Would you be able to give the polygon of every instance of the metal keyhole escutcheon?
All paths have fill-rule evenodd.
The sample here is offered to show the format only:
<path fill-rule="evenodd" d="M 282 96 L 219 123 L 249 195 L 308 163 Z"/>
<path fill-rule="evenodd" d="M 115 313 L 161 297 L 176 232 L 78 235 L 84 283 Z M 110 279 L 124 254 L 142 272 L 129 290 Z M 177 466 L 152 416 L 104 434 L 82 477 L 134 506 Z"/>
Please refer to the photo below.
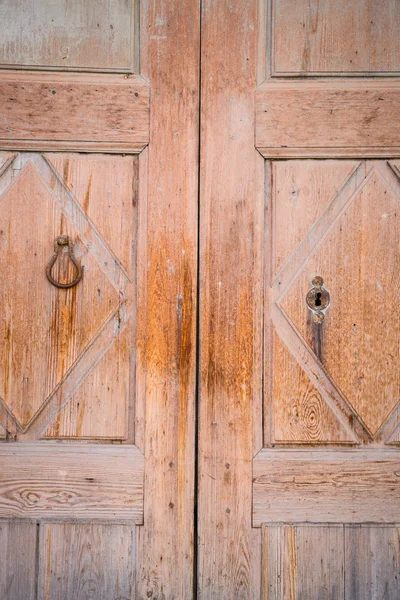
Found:
<path fill-rule="evenodd" d="M 322 276 L 317 276 L 313 278 L 312 283 L 313 287 L 309 291 L 306 297 L 306 301 L 309 308 L 312 312 L 312 317 L 315 323 L 322 323 L 324 316 L 324 310 L 329 307 L 330 301 L 330 297 L 329 293 L 323 286 L 324 282 Z"/>
<path fill-rule="evenodd" d="M 54 245 L 54 254 L 46 268 L 46 274 L 47 278 L 51 284 L 58 288 L 65 289 L 71 288 L 77 285 L 82 278 L 83 274 L 83 267 L 77 260 L 74 255 L 73 249 L 73 245 L 68 235 L 59 235 L 56 239 Z M 53 278 L 51 273 L 54 265 L 59 255 L 66 245 L 68 248 L 68 255 L 77 272 L 75 279 L 69 283 L 60 283 Z"/>

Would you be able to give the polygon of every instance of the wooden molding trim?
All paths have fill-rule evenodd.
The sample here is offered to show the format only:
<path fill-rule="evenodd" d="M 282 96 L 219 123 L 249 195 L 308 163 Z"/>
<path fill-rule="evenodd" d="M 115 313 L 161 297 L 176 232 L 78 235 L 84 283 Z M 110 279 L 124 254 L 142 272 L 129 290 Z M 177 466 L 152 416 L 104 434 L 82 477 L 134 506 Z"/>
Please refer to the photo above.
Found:
<path fill-rule="evenodd" d="M 144 456 L 135 446 L 113 446 L 107 445 L 46 443 L 29 443 L 1 444 L 0 449 L 0 509 L 2 517 L 96 519 L 130 519 L 140 525 L 143 521 L 144 483 Z"/>
<path fill-rule="evenodd" d="M 397 81 L 347 80 L 346 81 L 282 82 L 265 82 L 256 90 L 256 146 L 265 158 L 350 157 L 394 157 L 400 155 L 399 141 L 400 137 L 400 87 Z"/>
<path fill-rule="evenodd" d="M 267 522 L 282 522 L 339 523 L 346 522 L 357 523 L 370 522 L 383 523 L 398 522 L 400 518 L 400 457 L 397 449 L 373 449 L 369 450 L 355 449 L 330 451 L 326 450 L 316 451 L 305 449 L 285 450 L 263 449 L 253 460 L 253 526 L 258 527 Z"/>
<path fill-rule="evenodd" d="M 11 71 L 0 73 L 0 112 L 3 117 L 0 123 L 0 144 L 2 149 L 11 150 L 40 150 L 109 152 L 136 153 L 142 150 L 149 142 L 149 85 L 141 76 L 56 73 L 45 73 Z"/>

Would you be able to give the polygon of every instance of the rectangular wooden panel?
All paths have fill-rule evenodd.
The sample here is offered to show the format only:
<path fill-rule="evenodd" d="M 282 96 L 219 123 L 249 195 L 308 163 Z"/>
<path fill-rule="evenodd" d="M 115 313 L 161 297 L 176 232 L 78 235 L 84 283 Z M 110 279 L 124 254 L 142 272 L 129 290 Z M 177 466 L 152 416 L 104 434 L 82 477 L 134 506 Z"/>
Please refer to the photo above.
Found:
<path fill-rule="evenodd" d="M 271 22 L 272 38 L 272 76 L 337 75 L 398 75 L 400 70 L 400 37 L 398 33 L 400 26 L 400 3 L 396 0 L 325 0 L 321 2 L 305 0 L 272 0 L 272 18 Z"/>
<path fill-rule="evenodd" d="M 3 600 L 36 600 L 36 594 L 35 590 L 36 582 L 36 557 L 37 535 L 37 526 L 36 522 L 19 520 L 11 521 L 0 520 L 0 598 Z"/>
<path fill-rule="evenodd" d="M 280 521 L 301 522 L 329 522 L 336 523 L 345 521 L 357 523 L 368 522 L 380 522 L 384 523 L 400 521 L 400 456 L 398 450 L 364 450 L 316 451 L 303 449 L 289 450 L 271 450 L 263 449 L 253 460 L 253 526 L 258 527 L 263 523 Z"/>
<path fill-rule="evenodd" d="M 126 600 L 134 598 L 135 532 L 135 527 L 127 524 L 59 523 L 43 523 L 41 526 L 39 552 L 40 556 L 39 565 L 38 600 L 114 600 Z"/>
<path fill-rule="evenodd" d="M 335 525 L 322 523 L 313 525 L 277 523 L 263 526 L 263 537 L 262 596 L 263 600 L 383 600 L 394 600 L 400 597 L 400 541 L 398 525 L 365 524 L 357 526 L 344 523 Z"/>
<path fill-rule="evenodd" d="M 133 67 L 135 41 L 134 30 L 134 20 L 135 0 L 80 0 L 75 2 L 47 0 L 3 0 L 0 4 L 0 67 L 57 68 L 62 70 L 66 69 L 131 71 Z"/>
<path fill-rule="evenodd" d="M 344 541 L 343 525 L 332 525 L 296 526 L 288 524 L 272 524 L 263 526 L 262 536 L 262 600 L 344 600 L 344 568 L 345 564 Z M 359 598 L 352 595 L 349 599 L 354 598 Z"/>
<path fill-rule="evenodd" d="M 141 524 L 143 516 L 143 498 L 144 458 L 140 451 L 134 446 L 98 446 L 86 444 L 63 445 L 51 442 L 32 444 L 22 443 L 0 444 L 0 517 L 25 517 L 46 518 L 52 517 L 75 518 L 96 518 L 131 519 Z"/>
<path fill-rule="evenodd" d="M 40 73 L 29 73 L 3 72 L 0 79 L 0 146 L 5 149 L 72 150 L 138 152 L 149 142 L 149 86 L 140 76 L 129 78 L 121 75 L 77 74 L 50 73 L 45 76 Z"/>
<path fill-rule="evenodd" d="M 265 157 L 306 157 L 365 156 L 385 156 L 392 157 L 400 155 L 400 87 L 397 82 L 367 81 L 347 81 L 345 85 L 340 82 L 300 82 L 268 82 L 261 85 L 256 92 L 256 146 Z"/>
<path fill-rule="evenodd" d="M 12 417 L 20 430 L 17 435 L 31 441 L 40 437 L 84 439 L 133 440 L 134 368 L 135 275 L 136 265 L 133 248 L 136 235 L 138 158 L 134 156 L 99 155 L 16 153 L 14 158 L 8 156 L 0 177 L 0 237 L 2 241 L 0 269 L 3 273 L 0 302 L 6 309 L 0 313 L 0 397 L 6 408 L 0 416 L 4 430 Z M 82 280 L 72 289 L 59 289 L 47 280 L 46 269 L 54 254 L 54 244 L 60 234 L 69 236 L 75 257 L 83 270 Z M 51 271 L 53 278 L 66 283 L 77 275 L 67 255 L 61 251 Z"/>

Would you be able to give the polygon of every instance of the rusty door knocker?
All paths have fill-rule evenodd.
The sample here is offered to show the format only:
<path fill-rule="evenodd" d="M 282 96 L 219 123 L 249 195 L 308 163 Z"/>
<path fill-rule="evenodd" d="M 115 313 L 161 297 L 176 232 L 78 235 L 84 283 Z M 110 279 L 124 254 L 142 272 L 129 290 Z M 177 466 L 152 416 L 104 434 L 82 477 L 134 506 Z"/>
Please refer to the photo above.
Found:
<path fill-rule="evenodd" d="M 46 268 L 46 274 L 47 278 L 51 284 L 58 288 L 65 289 L 71 288 L 77 285 L 82 278 L 83 274 L 83 267 L 74 256 L 72 243 L 68 235 L 58 235 L 54 244 L 54 254 Z M 69 283 L 60 283 L 53 278 L 51 272 L 60 252 L 64 246 L 68 246 L 68 255 L 77 272 L 75 279 Z"/>

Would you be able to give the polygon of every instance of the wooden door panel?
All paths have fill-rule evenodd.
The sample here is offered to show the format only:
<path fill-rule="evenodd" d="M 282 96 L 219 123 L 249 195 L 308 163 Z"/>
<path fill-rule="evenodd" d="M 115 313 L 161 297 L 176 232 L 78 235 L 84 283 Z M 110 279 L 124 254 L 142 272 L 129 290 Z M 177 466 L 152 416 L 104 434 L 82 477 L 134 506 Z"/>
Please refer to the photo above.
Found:
<path fill-rule="evenodd" d="M 271 418 L 265 420 L 265 439 L 270 443 L 364 442 L 381 439 L 387 442 L 397 424 L 400 395 L 397 366 L 398 356 L 399 318 L 397 314 L 399 256 L 395 251 L 388 256 L 388 248 L 395 249 L 399 246 L 398 210 L 400 195 L 400 182 L 395 176 L 390 162 L 374 161 L 347 164 L 347 180 L 339 177 L 328 204 L 322 204 L 320 218 L 312 222 L 308 207 L 319 203 L 321 191 L 315 184 L 315 175 L 319 168 L 330 172 L 332 161 L 288 161 L 283 164 L 273 163 L 271 167 L 271 210 L 270 231 L 271 265 L 268 269 L 270 292 L 270 317 L 266 323 L 266 338 L 271 349 L 266 374 L 267 381 L 265 413 Z M 316 324 L 305 300 L 313 279 L 317 275 L 322 277 L 330 295 L 330 304 L 322 324 Z M 293 238 L 293 230 L 297 232 L 298 245 L 275 275 L 274 256 L 288 235 Z M 337 414 L 328 434 L 327 406 Z M 287 209 L 289 218 L 287 224 L 282 216 Z"/>
<path fill-rule="evenodd" d="M 138 158 L 133 157 L 69 156 L 51 157 L 35 154 L 17 154 L 3 170 L 0 179 L 1 192 L 0 215 L 3 251 L 0 258 L 3 275 L 1 328 L 3 340 L 1 351 L 0 396 L 20 432 L 17 438 L 26 433 L 31 437 L 43 434 L 49 426 L 52 430 L 52 437 L 133 439 L 133 430 L 129 431 L 129 411 L 133 410 L 133 369 L 132 356 L 134 305 L 134 239 L 136 232 L 135 188 L 137 183 Z M 84 270 L 82 281 L 75 287 L 68 290 L 57 289 L 47 281 L 46 268 L 53 254 L 56 236 L 68 234 L 74 245 L 74 254 Z M 74 268 L 65 251 L 53 266 L 52 275 L 63 284 L 74 279 Z M 32 434 L 32 426 L 40 410 L 40 418 Z M 114 251 L 123 252 L 124 264 Z M 57 412 L 62 409 L 64 414 L 58 417 Z M 51 161 L 59 167 L 57 171 Z"/>
<path fill-rule="evenodd" d="M 263 526 L 263 564 L 262 571 L 264 600 L 290 600 L 294 598 L 301 600 L 317 599 L 322 600 L 341 600 L 345 598 L 361 600 L 377 600 L 381 598 L 396 599 L 400 592 L 400 546 L 399 529 L 397 524 L 382 526 L 377 525 L 327 524 L 310 525 L 305 523 L 296 525 L 272 524 Z"/>
<path fill-rule="evenodd" d="M 289 0 L 271 0 L 272 7 L 271 30 L 271 70 L 273 76 L 338 76 L 371 75 L 375 76 L 400 75 L 400 44 L 398 34 L 400 23 L 400 9 L 396 0 L 381 2 L 370 0 L 348 0 L 339 4 L 334 0 L 328 0 L 322 3 L 303 0 L 293 3 Z"/>
<path fill-rule="evenodd" d="M 46 522 L 41 527 L 39 539 L 39 559 L 38 600 L 87 600 L 92 597 L 100 600 L 133 598 L 135 594 L 135 527 L 128 523 L 98 523 L 68 523 Z"/>
<path fill-rule="evenodd" d="M 138 31 L 136 23 L 137 3 L 123 0 L 88 0 L 69 3 L 65 0 L 55 3 L 50 0 L 15 2 L 7 0 L 0 6 L 0 68 L 14 68 L 61 69 L 132 72 L 136 56 Z"/>

